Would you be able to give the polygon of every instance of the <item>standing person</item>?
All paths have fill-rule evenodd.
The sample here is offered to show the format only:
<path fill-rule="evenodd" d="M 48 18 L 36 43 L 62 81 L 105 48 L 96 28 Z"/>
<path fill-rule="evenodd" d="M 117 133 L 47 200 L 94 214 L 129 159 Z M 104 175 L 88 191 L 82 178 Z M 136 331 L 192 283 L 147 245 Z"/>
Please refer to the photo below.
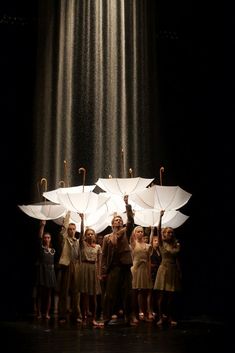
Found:
<path fill-rule="evenodd" d="M 69 223 L 66 232 L 61 233 L 63 237 L 62 242 L 62 250 L 61 255 L 59 261 L 59 279 L 59 301 L 58 305 L 59 317 L 59 322 L 62 323 L 66 322 L 68 309 L 67 307 L 68 301 L 68 297 L 70 297 L 71 313 L 73 319 L 79 321 L 79 297 L 78 286 L 77 282 L 79 269 L 79 240 L 75 237 L 76 231 L 76 227 L 75 223 Z"/>
<path fill-rule="evenodd" d="M 39 238 L 40 242 L 39 249 L 39 254 L 38 261 L 36 265 L 36 281 L 37 303 L 37 315 L 38 319 L 42 318 L 42 314 L 46 319 L 50 319 L 50 311 L 51 307 L 52 291 L 56 286 L 56 278 L 54 266 L 54 260 L 55 250 L 52 246 L 51 241 L 51 234 L 43 231 L 46 223 L 45 219 L 40 221 Z"/>
<path fill-rule="evenodd" d="M 161 255 L 159 247 L 158 236 L 157 231 L 157 227 L 151 227 L 151 230 L 150 237 L 149 241 L 152 247 L 152 252 L 150 257 L 151 265 L 151 276 L 153 287 L 154 285 L 158 268 L 159 268 L 161 261 Z M 158 309 L 157 302 L 158 300 L 157 295 L 157 291 L 152 289 L 151 294 L 149 306 L 150 307 L 150 311 L 155 319 L 158 317 Z"/>
<path fill-rule="evenodd" d="M 103 299 L 105 291 L 105 281 L 102 281 L 102 277 L 100 275 L 100 283 L 101 293 L 97 294 L 96 300 L 97 298 L 97 304 L 96 315 L 98 320 L 102 320 L 103 318 Z M 96 243 L 100 245 L 101 249 L 101 253 L 102 251 L 102 247 L 104 234 L 102 233 L 98 233 L 96 236 Z M 101 262 L 100 264 L 100 274 L 101 272 Z"/>
<path fill-rule="evenodd" d="M 151 266 L 150 257 L 152 250 L 151 245 L 145 241 L 144 237 L 145 235 L 144 230 L 142 226 L 136 226 L 133 231 L 130 239 L 130 243 L 132 251 L 133 261 L 133 265 L 131 269 L 133 278 L 132 280 L 133 298 L 135 309 L 135 321 L 138 320 L 137 317 L 145 321 L 151 321 L 150 313 L 148 310 L 148 299 L 151 293 L 153 286 L 151 279 Z"/>
<path fill-rule="evenodd" d="M 102 324 L 97 322 L 96 318 L 97 300 L 97 295 L 101 294 L 100 279 L 101 257 L 101 246 L 96 243 L 96 234 L 94 230 L 90 228 L 87 228 L 84 233 L 84 214 L 79 214 L 81 218 L 81 232 L 79 241 L 80 249 L 79 247 L 80 255 L 80 267 L 78 281 L 78 289 L 80 293 L 80 301 L 82 316 L 82 323 L 85 324 L 87 323 L 88 313 L 91 312 L 93 326 L 99 326 Z"/>
<path fill-rule="evenodd" d="M 158 309 L 159 319 L 157 323 L 158 325 L 162 325 L 164 320 L 163 313 L 165 313 L 167 317 L 168 323 L 172 326 L 176 326 L 177 322 L 174 317 L 175 313 L 175 299 L 176 293 L 181 290 L 181 271 L 179 265 L 179 261 L 180 245 L 175 236 L 173 228 L 167 227 L 161 230 L 161 223 L 164 213 L 163 209 L 160 214 L 160 218 L 158 228 L 158 235 L 159 247 L 162 259 L 161 263 L 158 269 L 154 286 L 154 289 L 158 290 Z"/>
<path fill-rule="evenodd" d="M 107 324 L 110 320 L 117 307 L 119 307 L 121 296 L 121 305 L 123 310 L 124 316 L 130 324 L 133 324 L 132 315 L 133 312 L 132 307 L 132 277 L 131 268 L 133 264 L 131 251 L 129 243 L 131 233 L 134 226 L 134 222 L 132 209 L 128 202 L 128 195 L 124 196 L 124 201 L 126 205 L 127 219 L 127 223 L 124 228 L 122 216 L 117 215 L 112 218 L 112 233 L 105 235 L 103 239 L 101 265 L 101 272 L 102 278 L 106 283 L 104 298 L 104 304 L 103 313 L 104 323 Z"/>

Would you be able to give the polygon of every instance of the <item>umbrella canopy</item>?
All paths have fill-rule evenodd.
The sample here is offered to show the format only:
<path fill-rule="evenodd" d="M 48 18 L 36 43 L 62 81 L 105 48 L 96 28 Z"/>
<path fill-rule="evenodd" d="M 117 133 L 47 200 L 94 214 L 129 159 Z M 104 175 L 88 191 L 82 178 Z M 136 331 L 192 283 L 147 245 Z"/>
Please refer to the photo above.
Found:
<path fill-rule="evenodd" d="M 108 197 L 107 201 L 102 207 L 109 215 L 113 215 L 115 213 L 125 213 L 126 211 L 126 206 L 123 199 L 123 196 L 118 195 L 104 192 L 102 192 L 98 195 L 103 195 Z M 133 211 L 142 209 L 136 203 L 130 200 L 129 204 L 130 203 L 131 204 Z"/>
<path fill-rule="evenodd" d="M 160 212 L 159 210 L 149 209 L 144 209 L 146 210 L 141 210 L 135 211 L 134 219 L 135 223 L 135 224 L 140 225 L 144 227 L 154 226 L 157 227 L 159 222 L 160 216 Z M 162 220 L 162 226 L 164 227 L 168 227 L 176 228 L 182 225 L 189 217 L 177 210 L 172 210 L 168 211 L 165 211 Z"/>
<path fill-rule="evenodd" d="M 98 186 L 103 190 L 111 194 L 122 195 L 120 196 L 129 195 L 144 190 L 147 186 L 153 182 L 154 178 L 152 179 L 138 177 L 134 177 L 132 178 L 99 178 L 96 184 Z"/>
<path fill-rule="evenodd" d="M 147 209 L 145 210 L 139 210 L 134 212 L 134 223 L 143 227 L 155 226 L 157 227 L 159 222 L 160 212 L 161 211 Z M 162 227 L 168 227 L 177 228 L 183 224 L 189 217 L 190 216 L 185 215 L 179 211 L 177 210 L 173 210 L 171 211 L 165 211 L 165 212 L 162 219 Z M 127 217 L 126 213 L 116 213 L 122 217 L 124 224 L 127 222 Z M 111 226 L 111 222 L 113 217 L 113 215 L 109 215 L 108 218 L 108 225 Z"/>
<path fill-rule="evenodd" d="M 96 233 L 100 233 L 101 232 L 109 226 L 109 221 L 108 216 L 106 211 L 101 207 L 100 209 L 99 209 L 95 212 L 91 214 L 85 214 L 84 220 L 84 224 L 85 228 L 88 227 L 94 229 Z M 77 231 L 81 233 L 81 219 L 78 213 L 74 212 L 71 212 L 69 222 L 71 222 L 75 223 Z M 63 217 L 60 218 L 53 221 L 58 224 L 61 225 L 63 224 Z"/>
<path fill-rule="evenodd" d="M 69 190 L 68 192 L 58 193 L 58 200 L 59 202 L 66 210 L 85 214 L 92 213 L 96 211 L 103 205 L 106 203 L 109 198 L 107 195 L 103 195 L 97 194 L 91 191 L 89 192 L 72 192 L 72 194 Z"/>
<path fill-rule="evenodd" d="M 130 195 L 129 199 L 134 202 L 142 208 L 145 209 L 151 208 L 157 210 L 176 210 L 180 208 L 186 204 L 192 195 L 184 190 L 178 186 L 167 186 L 153 185 L 153 186 L 142 191 Z"/>
<path fill-rule="evenodd" d="M 22 211 L 29 216 L 40 220 L 51 220 L 66 216 L 65 215 L 66 211 L 64 207 L 62 205 L 53 203 L 53 202 L 48 201 L 44 201 L 42 202 L 25 205 L 18 205 L 21 211 Z"/>
<path fill-rule="evenodd" d="M 93 191 L 96 186 L 97 185 L 88 185 L 84 186 L 82 185 L 78 185 L 80 186 L 68 187 L 59 188 L 49 191 L 43 192 L 43 195 L 46 199 L 51 201 L 55 203 L 59 203 L 59 200 L 58 195 L 63 194 L 75 194 L 80 193 L 84 191 L 85 192 Z"/>

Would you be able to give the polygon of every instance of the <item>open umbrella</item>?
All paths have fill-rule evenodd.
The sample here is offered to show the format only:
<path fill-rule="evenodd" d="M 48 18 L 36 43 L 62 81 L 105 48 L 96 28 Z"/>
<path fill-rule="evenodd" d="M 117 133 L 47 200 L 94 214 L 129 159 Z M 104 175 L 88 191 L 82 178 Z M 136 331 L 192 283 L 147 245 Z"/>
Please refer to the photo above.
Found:
<path fill-rule="evenodd" d="M 160 211 L 149 209 L 145 209 L 147 210 L 139 210 L 134 212 L 134 223 L 143 227 L 155 226 L 156 227 L 158 226 L 160 214 Z M 184 224 L 187 219 L 190 217 L 186 215 L 177 210 L 172 210 L 170 211 L 165 211 L 164 215 L 162 219 L 162 227 L 168 227 L 177 228 L 183 224 Z M 127 222 L 127 217 L 126 213 L 116 213 L 118 214 L 122 217 L 124 224 Z M 109 215 L 107 221 L 108 225 L 111 226 L 111 222 L 113 217 L 112 215 Z"/>
<path fill-rule="evenodd" d="M 103 192 L 99 193 L 99 195 L 103 195 L 109 198 L 107 200 L 105 203 L 102 207 L 107 213 L 108 215 L 112 215 L 115 213 L 125 213 L 126 211 L 126 207 L 122 196 L 114 194 L 106 193 L 107 192 Z M 133 212 L 134 211 L 138 209 L 139 210 L 141 209 L 137 204 L 130 200 L 129 204 L 130 203 L 132 207 Z"/>
<path fill-rule="evenodd" d="M 123 196 L 126 195 L 130 195 L 134 193 L 139 192 L 145 189 L 149 185 L 153 182 L 154 178 L 150 179 L 151 178 L 134 177 L 132 178 L 99 178 L 95 185 L 99 186 L 102 190 L 111 194 L 119 195 Z"/>
<path fill-rule="evenodd" d="M 97 185 L 86 185 L 88 186 L 78 185 L 80 186 L 68 187 L 63 187 L 48 191 L 44 192 L 43 195 L 46 199 L 51 201 L 55 203 L 59 203 L 60 201 L 59 195 L 64 194 L 73 194 L 75 195 L 82 192 L 88 192 L 93 191 L 96 186 Z"/>
<path fill-rule="evenodd" d="M 29 216 L 40 220 L 51 220 L 59 218 L 64 216 L 66 212 L 65 208 L 62 205 L 53 203 L 48 201 L 44 201 L 42 202 L 25 205 L 18 205 L 21 211 L 22 211 Z"/>
<path fill-rule="evenodd" d="M 85 178 L 86 172 L 85 168 L 80 168 L 79 173 L 83 172 L 83 185 L 72 187 L 59 188 L 50 192 L 44 192 L 43 196 L 51 200 L 55 200 L 59 203 L 68 211 L 72 211 L 78 213 L 83 213 L 85 214 L 94 212 L 104 204 L 109 198 L 107 195 L 101 195 L 96 193 L 92 191 L 96 185 L 92 185 L 86 186 L 85 183 Z"/>
<path fill-rule="evenodd" d="M 94 229 L 96 233 L 100 233 L 101 232 L 109 226 L 109 220 L 106 210 L 101 208 L 97 210 L 97 211 L 90 214 L 85 214 L 84 217 L 84 225 L 86 229 L 88 227 Z M 69 222 L 71 222 L 75 223 L 77 231 L 80 232 L 81 230 L 81 219 L 78 213 L 74 212 L 71 211 L 70 216 Z M 54 220 L 54 222 L 60 225 L 64 224 L 63 223 L 64 218 L 60 216 L 60 218 Z"/>
<path fill-rule="evenodd" d="M 25 205 L 18 205 L 21 211 L 22 211 L 29 216 L 40 220 L 51 220 L 59 218 L 65 215 L 66 210 L 62 205 L 50 201 L 44 200 L 44 201 L 36 203 Z M 47 189 L 47 180 L 46 178 L 42 178 L 40 182 L 41 185 L 45 185 L 45 189 Z"/>
<path fill-rule="evenodd" d="M 130 195 L 129 199 L 134 202 L 142 208 L 148 209 L 149 208 L 159 210 L 175 210 L 180 208 L 186 204 L 192 195 L 184 190 L 178 186 L 170 186 L 154 185 L 141 191 Z"/>
<path fill-rule="evenodd" d="M 157 227 L 159 222 L 160 215 L 160 211 L 158 210 L 150 209 L 147 209 L 143 210 L 139 210 L 135 211 L 134 218 L 135 224 L 140 225 L 144 227 L 153 226 Z M 162 226 L 165 227 L 170 226 L 168 227 L 176 228 L 182 225 L 189 217 L 177 210 L 168 210 L 170 211 L 165 211 L 162 220 Z"/>

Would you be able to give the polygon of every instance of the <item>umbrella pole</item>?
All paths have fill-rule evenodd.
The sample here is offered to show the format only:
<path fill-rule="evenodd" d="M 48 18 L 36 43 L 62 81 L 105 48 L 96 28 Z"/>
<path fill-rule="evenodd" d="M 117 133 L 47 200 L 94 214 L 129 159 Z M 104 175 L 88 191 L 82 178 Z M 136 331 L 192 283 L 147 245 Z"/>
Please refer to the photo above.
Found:
<path fill-rule="evenodd" d="M 122 173 L 121 177 L 124 178 L 124 170 L 125 172 L 124 163 L 124 151 L 122 148 L 121 152 L 121 156 L 122 166 L 121 171 L 122 169 Z"/>
<path fill-rule="evenodd" d="M 162 176 L 164 172 L 164 167 L 161 167 L 160 170 L 160 184 L 162 187 Z"/>
<path fill-rule="evenodd" d="M 68 181 L 67 166 L 67 162 L 68 161 L 64 160 L 64 176 L 65 186 L 68 187 L 69 185 Z"/>
<path fill-rule="evenodd" d="M 68 187 L 68 183 L 67 172 L 67 163 L 65 159 L 64 162 L 64 180 L 59 181 L 59 187 L 65 188 L 63 187 Z"/>
<path fill-rule="evenodd" d="M 85 181 L 86 173 L 86 169 L 82 167 L 80 168 L 79 169 L 79 175 L 82 171 L 83 173 L 83 193 L 84 191 Z"/>

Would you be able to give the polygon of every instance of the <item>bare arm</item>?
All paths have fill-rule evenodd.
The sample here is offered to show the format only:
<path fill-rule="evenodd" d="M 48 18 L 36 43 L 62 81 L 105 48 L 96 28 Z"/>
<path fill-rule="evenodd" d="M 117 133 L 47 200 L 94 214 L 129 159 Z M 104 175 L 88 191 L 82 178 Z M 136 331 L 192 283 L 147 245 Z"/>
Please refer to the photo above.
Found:
<path fill-rule="evenodd" d="M 160 213 L 159 223 L 157 228 L 158 234 L 158 238 L 159 244 L 161 247 L 163 243 L 162 238 L 162 218 L 164 214 L 164 210 L 161 210 Z"/>
<path fill-rule="evenodd" d="M 81 219 L 81 229 L 80 233 L 79 242 L 80 247 L 83 247 L 84 235 L 84 215 L 83 213 L 79 213 L 79 215 Z"/>
<path fill-rule="evenodd" d="M 129 203 L 128 205 L 128 195 L 125 195 L 124 197 L 124 201 L 126 205 L 127 219 L 126 229 L 126 233 L 128 241 L 130 240 L 131 234 L 134 228 L 134 217 L 132 209 L 132 207 Z"/>
<path fill-rule="evenodd" d="M 39 233 L 40 234 L 38 234 L 40 239 L 42 239 L 43 238 L 44 230 L 46 224 L 46 220 L 41 220 L 40 222 Z"/>

